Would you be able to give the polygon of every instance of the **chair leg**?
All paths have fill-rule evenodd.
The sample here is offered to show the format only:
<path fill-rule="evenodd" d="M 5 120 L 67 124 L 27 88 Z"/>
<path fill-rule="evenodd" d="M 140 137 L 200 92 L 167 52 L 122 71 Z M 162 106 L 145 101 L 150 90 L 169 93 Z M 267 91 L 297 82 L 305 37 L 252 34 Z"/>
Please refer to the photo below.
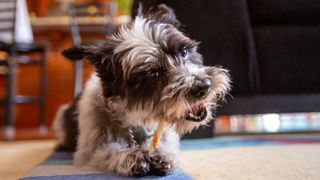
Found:
<path fill-rule="evenodd" d="M 83 64 L 82 60 L 79 60 L 74 62 L 74 79 L 75 77 L 74 82 L 74 97 L 75 97 L 82 92 L 83 73 Z"/>
<path fill-rule="evenodd" d="M 110 16 L 110 20 L 107 25 L 107 30 L 106 34 L 108 38 L 109 37 L 114 33 L 115 25 L 114 27 L 115 22 L 115 18 L 117 11 L 116 13 L 117 9 L 117 5 L 116 2 L 111 2 L 107 5 L 109 5 Z"/>
<path fill-rule="evenodd" d="M 15 138 L 15 130 L 13 120 L 14 120 L 15 106 L 16 78 L 16 71 L 17 65 L 15 62 L 15 53 L 12 53 L 12 55 L 9 60 L 8 63 L 8 69 L 6 87 L 6 93 L 5 112 L 5 133 L 6 139 L 10 140 Z"/>
<path fill-rule="evenodd" d="M 39 131 L 40 135 L 45 135 L 47 132 L 47 127 L 45 122 L 46 106 L 46 93 L 47 79 L 46 74 L 47 70 L 46 57 L 45 51 L 43 51 L 42 53 L 41 51 L 41 55 L 40 74 L 40 97 L 41 99 L 39 117 Z"/>

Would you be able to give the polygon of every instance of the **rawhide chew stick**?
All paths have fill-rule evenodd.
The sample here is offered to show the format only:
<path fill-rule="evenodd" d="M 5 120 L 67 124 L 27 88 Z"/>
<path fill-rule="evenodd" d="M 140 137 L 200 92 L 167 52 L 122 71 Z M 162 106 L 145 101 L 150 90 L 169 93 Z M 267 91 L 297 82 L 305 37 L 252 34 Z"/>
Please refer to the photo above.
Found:
<path fill-rule="evenodd" d="M 165 120 L 161 119 L 157 128 L 153 136 L 150 147 L 148 151 L 148 154 L 151 155 L 155 150 L 156 149 L 161 136 L 167 124 L 167 122 Z"/>

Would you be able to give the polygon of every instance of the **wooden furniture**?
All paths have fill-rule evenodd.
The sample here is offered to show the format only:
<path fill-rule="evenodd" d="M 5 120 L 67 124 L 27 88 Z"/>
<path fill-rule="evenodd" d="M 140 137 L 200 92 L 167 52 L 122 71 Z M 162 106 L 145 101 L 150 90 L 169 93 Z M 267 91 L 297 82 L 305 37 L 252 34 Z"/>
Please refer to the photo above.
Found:
<path fill-rule="evenodd" d="M 1 60 L 0 66 L 3 66 L 7 68 L 7 72 L 3 75 L 6 77 L 6 91 L 5 96 L 3 101 L 5 117 L 4 116 L 5 131 L 6 137 L 10 139 L 14 138 L 15 132 L 14 124 L 15 106 L 21 104 L 34 104 L 39 105 L 39 123 L 40 131 L 43 132 L 46 130 L 45 121 L 44 122 L 46 109 L 45 106 L 46 78 L 46 65 L 45 48 L 43 45 L 32 43 L 25 43 L 17 42 L 14 36 L 17 28 L 16 25 L 16 16 L 17 4 L 16 0 L 8 0 L 6 1 L 1 1 L 0 3 L 1 11 L 6 13 L 8 16 L 1 16 L 0 19 L 1 24 L 0 29 L 0 33 L 5 33 L 12 36 L 12 42 L 0 42 L 0 51 L 6 53 L 7 57 Z M 40 71 L 39 90 L 39 94 L 35 96 L 25 95 L 19 95 L 16 90 L 17 78 L 17 69 L 27 66 L 37 66 Z M 30 76 L 30 74 L 26 74 L 26 76 Z"/>
<path fill-rule="evenodd" d="M 30 19 L 35 40 L 35 42 L 40 42 L 46 46 L 47 70 L 47 87 L 45 96 L 46 102 L 45 124 L 50 127 L 59 106 L 63 104 L 68 103 L 72 100 L 74 92 L 74 66 L 72 62 L 67 60 L 61 55 L 61 51 L 72 46 L 72 36 L 70 30 L 71 17 L 67 16 L 52 16 L 48 17 L 31 17 Z M 38 113 L 39 109 L 37 105 L 29 104 L 28 105 L 24 104 L 15 107 L 16 112 L 14 119 L 16 131 L 19 139 L 22 139 L 30 134 L 25 132 L 30 132 L 30 129 L 36 129 L 39 121 Z M 81 35 L 82 41 L 89 41 L 93 39 L 98 40 L 105 40 L 105 30 L 107 25 L 107 21 L 100 18 L 77 17 L 78 26 L 83 30 L 82 37 Z M 35 96 L 39 93 L 38 82 L 39 77 L 38 70 L 35 66 L 27 66 L 24 68 L 19 68 L 17 74 L 18 83 L 16 89 L 20 93 L 26 93 Z M 83 60 L 83 81 L 85 82 L 94 69 Z M 115 28 L 116 28 L 131 21 L 129 16 L 117 16 L 115 19 Z M 3 106 L 0 106 L 0 135 L 2 134 L 4 129 L 1 125 L 4 124 L 4 110 Z M 44 138 L 44 136 L 39 133 L 32 133 L 32 137 Z M 4 84 L 4 78 L 0 77 L 0 84 Z M 2 85 L 0 89 L 0 95 L 4 94 Z M 50 131 L 46 134 L 50 136 Z M 95 31 L 99 31 L 98 35 Z"/>

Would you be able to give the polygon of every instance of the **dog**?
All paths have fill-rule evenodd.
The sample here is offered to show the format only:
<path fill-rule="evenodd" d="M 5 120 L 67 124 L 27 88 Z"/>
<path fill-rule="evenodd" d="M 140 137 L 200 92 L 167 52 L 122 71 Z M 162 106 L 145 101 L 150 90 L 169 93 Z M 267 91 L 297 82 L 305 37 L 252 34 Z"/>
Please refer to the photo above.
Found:
<path fill-rule="evenodd" d="M 74 161 L 75 166 L 88 166 L 97 170 L 109 173 L 115 173 L 127 176 L 165 175 L 174 171 L 178 165 L 179 140 L 182 135 L 208 123 L 213 117 L 218 104 L 230 90 L 230 78 L 227 70 L 219 66 L 204 66 L 202 56 L 198 52 L 198 43 L 185 35 L 181 30 L 181 24 L 177 19 L 173 9 L 162 4 L 156 7 L 145 10 L 140 7 L 137 15 L 131 23 L 123 26 L 109 38 L 101 43 L 84 45 L 67 49 L 61 53 L 67 58 L 73 60 L 85 58 L 95 67 L 95 71 L 87 82 L 83 91 L 72 103 L 61 107 L 57 113 L 54 123 L 54 128 L 61 148 L 75 150 Z M 165 120 L 168 124 L 161 137 L 156 151 L 149 156 L 148 152 L 153 134 L 161 119 Z"/>

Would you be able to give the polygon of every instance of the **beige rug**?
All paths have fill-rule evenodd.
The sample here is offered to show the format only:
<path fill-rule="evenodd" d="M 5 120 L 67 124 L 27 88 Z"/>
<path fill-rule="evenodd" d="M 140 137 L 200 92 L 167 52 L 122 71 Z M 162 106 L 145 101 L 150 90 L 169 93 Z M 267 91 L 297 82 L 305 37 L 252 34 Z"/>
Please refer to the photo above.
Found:
<path fill-rule="evenodd" d="M 315 145 L 298 145 L 276 146 L 259 146 L 251 147 L 227 148 L 194 152 L 191 151 L 187 152 L 182 152 L 181 159 L 181 166 L 184 171 L 196 179 L 201 179 L 206 180 L 213 179 L 224 180 L 222 179 L 246 180 L 248 179 L 257 180 L 302 180 L 310 179 L 315 180 L 320 180 L 320 144 Z"/>
<path fill-rule="evenodd" d="M 55 144 L 55 140 L 42 140 L 40 141 L 28 141 L 6 142 L 0 142 L 0 180 L 15 180 L 24 175 L 33 167 L 41 162 L 49 156 L 53 151 Z"/>
<path fill-rule="evenodd" d="M 292 180 L 309 179 L 320 180 L 320 144 L 309 144 L 307 145 L 292 145 L 270 146 L 237 147 L 195 151 L 185 151 L 181 152 L 181 169 L 195 179 L 243 179 L 273 179 L 271 180 L 285 179 Z M 52 153 L 55 141 L 51 140 L 43 141 L 24 141 L 11 143 L 9 142 L 0 142 L 0 180 L 12 179 L 16 179 L 24 175 L 34 166 L 43 160 Z"/>

